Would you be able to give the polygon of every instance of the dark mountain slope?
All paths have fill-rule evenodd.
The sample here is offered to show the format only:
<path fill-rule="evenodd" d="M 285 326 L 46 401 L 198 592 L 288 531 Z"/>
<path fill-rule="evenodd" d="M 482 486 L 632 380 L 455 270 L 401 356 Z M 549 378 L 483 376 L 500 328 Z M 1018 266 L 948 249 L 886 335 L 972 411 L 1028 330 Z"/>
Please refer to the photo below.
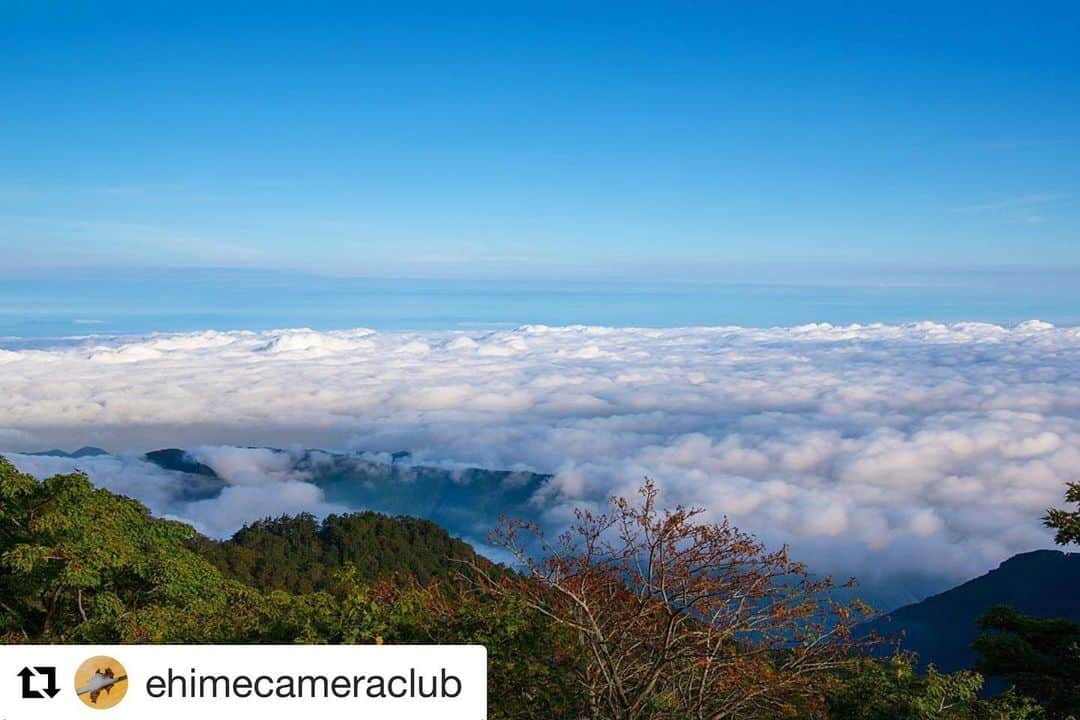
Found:
<path fill-rule="evenodd" d="M 1064 618 L 1080 622 L 1080 554 L 1048 550 L 1040 550 L 1014 556 L 989 573 L 921 602 L 903 607 L 865 626 L 887 637 L 899 636 L 903 631 L 902 648 L 917 652 L 923 664 L 933 663 L 941 670 L 948 672 L 973 666 L 976 658 L 970 646 L 979 633 L 975 621 L 994 605 L 1003 604 L 1013 607 L 1028 615 L 1045 618 Z"/>
<path fill-rule="evenodd" d="M 193 460 L 185 450 L 173 448 L 150 451 L 145 456 L 146 460 L 155 464 L 164 469 L 215 478 L 217 477 L 216 473 L 208 466 Z"/>
<path fill-rule="evenodd" d="M 110 454 L 107 451 L 100 448 L 89 446 L 85 446 L 73 452 L 69 452 L 58 449 L 53 449 L 41 452 L 27 453 L 30 455 L 36 456 L 76 458 L 91 457 Z"/>

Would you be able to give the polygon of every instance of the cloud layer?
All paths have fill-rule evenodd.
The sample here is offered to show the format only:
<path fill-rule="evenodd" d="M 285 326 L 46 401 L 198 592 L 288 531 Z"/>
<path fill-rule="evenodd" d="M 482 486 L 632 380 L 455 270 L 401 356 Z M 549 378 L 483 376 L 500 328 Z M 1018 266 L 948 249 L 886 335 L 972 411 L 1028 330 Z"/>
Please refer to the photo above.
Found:
<path fill-rule="evenodd" d="M 129 450 L 194 444 L 303 444 L 381 451 L 411 450 L 415 461 L 555 473 L 534 499 L 538 513 L 555 525 L 566 518 L 570 507 L 631 491 L 645 474 L 658 479 L 667 501 L 701 505 L 774 542 L 791 541 L 800 555 L 829 571 L 858 574 L 873 584 L 882 573 L 929 589 L 982 572 L 1013 553 L 1049 544 L 1038 518 L 1069 480 L 1080 480 L 1080 331 L 1031 322 L 1010 328 L 978 323 L 845 326 L 816 325 L 761 330 L 737 328 L 637 329 L 532 326 L 491 333 L 405 333 L 284 331 L 180 334 L 121 340 L 93 340 L 38 349 L 0 349 L 0 447 L 11 450 L 89 444 Z M 203 461 L 228 475 L 237 503 L 198 517 L 207 526 L 224 527 L 238 508 L 264 502 L 273 511 L 319 508 L 322 501 L 275 459 L 203 448 Z"/>
<path fill-rule="evenodd" d="M 22 471 L 41 477 L 78 470 L 86 472 L 95 483 L 116 493 L 139 499 L 156 515 L 190 523 L 203 533 L 213 537 L 228 537 L 244 524 L 268 517 L 306 512 L 321 516 L 349 511 L 348 507 L 327 502 L 323 491 L 309 481 L 308 473 L 292 469 L 294 455 L 262 449 L 227 447 L 199 447 L 188 452 L 192 458 L 211 467 L 225 483 L 219 494 L 203 498 L 190 496 L 191 477 L 179 472 L 164 469 L 135 453 L 74 458 L 6 453 L 7 457 Z"/>

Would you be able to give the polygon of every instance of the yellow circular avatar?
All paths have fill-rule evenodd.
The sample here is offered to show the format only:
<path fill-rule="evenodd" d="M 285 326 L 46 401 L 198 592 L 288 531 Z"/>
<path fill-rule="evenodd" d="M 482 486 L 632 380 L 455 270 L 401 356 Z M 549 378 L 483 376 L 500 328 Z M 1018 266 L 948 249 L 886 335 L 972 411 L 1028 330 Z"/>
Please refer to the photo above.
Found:
<path fill-rule="evenodd" d="M 126 669 L 116 659 L 105 656 L 96 656 L 87 660 L 80 665 L 75 674 L 75 684 L 77 696 L 87 706 L 96 709 L 109 709 L 119 704 L 126 694 L 128 687 L 128 678 Z"/>

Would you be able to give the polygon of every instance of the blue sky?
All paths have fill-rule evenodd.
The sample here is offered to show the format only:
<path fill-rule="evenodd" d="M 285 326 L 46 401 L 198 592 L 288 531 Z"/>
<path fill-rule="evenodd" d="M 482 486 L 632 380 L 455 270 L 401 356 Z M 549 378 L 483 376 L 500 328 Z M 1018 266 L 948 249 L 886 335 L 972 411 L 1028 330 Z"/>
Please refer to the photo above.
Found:
<path fill-rule="evenodd" d="M 996 269 L 1080 268 L 1080 10 L 1072 3 L 885 4 L 681 3 L 261 3 L 257 4 L 8 2 L 0 5 L 0 246 L 8 271 L 48 271 L 77 267 L 249 267 L 397 277 L 532 277 L 705 279 L 782 272 L 785 278 L 812 282 L 827 270 Z"/>

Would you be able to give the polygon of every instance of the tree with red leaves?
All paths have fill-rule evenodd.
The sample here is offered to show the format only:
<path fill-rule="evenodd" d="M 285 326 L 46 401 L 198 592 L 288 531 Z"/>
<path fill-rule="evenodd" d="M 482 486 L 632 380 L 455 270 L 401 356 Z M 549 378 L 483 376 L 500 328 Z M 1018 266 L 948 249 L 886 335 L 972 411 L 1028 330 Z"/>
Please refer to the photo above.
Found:
<path fill-rule="evenodd" d="M 850 660 L 851 627 L 869 611 L 861 602 L 838 602 L 831 578 L 815 578 L 783 548 L 773 552 L 725 520 L 719 523 L 704 522 L 701 509 L 658 510 L 658 488 L 646 479 L 637 502 L 615 497 L 607 514 L 578 511 L 572 528 L 551 543 L 536 525 L 515 521 L 503 522 L 492 539 L 513 554 L 524 571 L 518 576 L 494 578 L 477 568 L 479 580 L 496 592 L 525 598 L 531 607 L 572 632 L 584 656 L 577 680 L 594 720 L 712 720 L 793 715 L 818 705 L 833 670 Z"/>

